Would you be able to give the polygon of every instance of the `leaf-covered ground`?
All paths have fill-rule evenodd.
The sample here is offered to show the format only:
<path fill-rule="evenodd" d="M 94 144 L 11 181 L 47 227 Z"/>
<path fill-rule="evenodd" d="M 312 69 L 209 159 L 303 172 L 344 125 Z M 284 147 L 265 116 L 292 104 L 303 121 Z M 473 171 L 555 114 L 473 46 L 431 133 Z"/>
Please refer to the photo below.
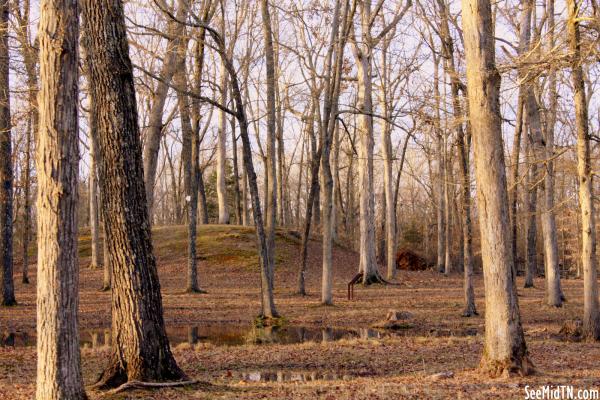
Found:
<path fill-rule="evenodd" d="M 319 306 L 320 274 L 320 245 L 316 242 L 311 242 L 308 275 L 308 297 L 294 295 L 300 243 L 293 233 L 283 230 L 277 235 L 276 302 L 288 325 L 312 327 L 366 328 L 381 320 L 390 308 L 413 313 L 406 330 L 395 336 L 364 339 L 359 338 L 328 342 L 311 341 L 299 344 L 247 344 L 240 346 L 217 346 L 209 344 L 179 344 L 173 349 L 177 360 L 190 377 L 201 381 L 199 385 L 174 389 L 128 391 L 111 397 L 142 399 L 203 399 L 318 398 L 327 399 L 466 398 L 525 398 L 524 386 L 570 384 L 577 389 L 600 388 L 600 344 L 570 341 L 559 333 L 565 321 L 579 317 L 582 312 L 582 280 L 567 280 L 562 283 L 568 301 L 562 309 L 552 309 L 543 305 L 543 280 L 537 279 L 535 289 L 523 289 L 519 279 L 519 297 L 528 347 L 538 372 L 535 376 L 489 379 L 477 372 L 482 347 L 484 312 L 482 276 L 476 276 L 477 306 L 481 315 L 473 318 L 462 318 L 462 278 L 459 274 L 448 277 L 432 272 L 401 272 L 398 277 L 399 286 L 356 287 L 354 301 L 346 300 L 346 284 L 355 274 L 358 262 L 356 253 L 340 248 L 335 249 L 335 307 Z M 203 226 L 200 230 L 199 246 L 201 285 L 209 294 L 194 295 L 184 294 L 186 233 L 184 227 L 162 227 L 155 230 L 153 238 L 159 266 L 167 326 L 235 324 L 250 326 L 259 309 L 259 279 L 253 230 L 228 226 Z M 0 399 L 31 399 L 35 389 L 35 347 L 0 347 Z M 96 291 L 101 284 L 102 271 L 89 269 L 89 237 L 81 236 L 80 326 L 82 331 L 107 327 L 110 322 L 110 294 Z M 35 332 L 35 268 L 32 264 L 32 285 L 23 285 L 15 278 L 19 306 L 0 309 L 0 336 L 13 332 Z M 92 384 L 105 364 L 110 350 L 106 345 L 82 348 L 82 363 L 86 384 Z M 108 398 L 101 393 L 89 390 L 90 398 Z M 437 379 L 434 374 L 452 372 L 453 376 Z"/>

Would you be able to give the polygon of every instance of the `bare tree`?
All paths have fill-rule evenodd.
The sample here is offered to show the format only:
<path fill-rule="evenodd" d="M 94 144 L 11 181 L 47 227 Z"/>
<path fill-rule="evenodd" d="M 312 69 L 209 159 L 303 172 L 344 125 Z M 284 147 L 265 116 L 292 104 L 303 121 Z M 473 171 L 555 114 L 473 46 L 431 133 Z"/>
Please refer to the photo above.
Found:
<path fill-rule="evenodd" d="M 9 57 L 8 36 L 9 0 L 0 0 L 0 152 L 1 156 L 0 165 L 0 180 L 1 184 L 0 193 L 0 256 L 2 265 L 0 269 L 1 280 L 0 289 L 2 295 L 1 306 L 11 306 L 16 304 L 13 275 L 13 181 L 12 158 L 11 127 L 9 84 Z"/>
<path fill-rule="evenodd" d="M 595 212 L 593 198 L 593 178 L 591 166 L 588 114 L 584 78 L 581 63 L 581 43 L 579 25 L 581 20 L 578 3 L 574 0 L 567 0 L 568 15 L 567 26 L 569 46 L 571 54 L 572 82 L 573 83 L 577 138 L 577 171 L 579 186 L 579 201 L 581 217 L 582 241 L 581 257 L 584 275 L 584 301 L 583 332 L 586 337 L 596 340 L 600 340 L 600 316 L 598 296 L 596 244 Z"/>
<path fill-rule="evenodd" d="M 40 127 L 36 161 L 38 182 L 37 209 L 38 266 L 37 271 L 37 366 L 36 400 L 86 399 L 81 368 L 77 312 L 79 300 L 78 296 L 79 270 L 77 241 L 78 155 L 78 56 L 79 12 L 77 0 L 42 0 L 40 7 L 39 41 L 40 49 L 40 77 L 41 87 L 39 95 Z"/>
<path fill-rule="evenodd" d="M 92 101 L 98 113 L 97 125 L 99 148 L 101 154 L 99 167 L 105 235 L 110 252 L 109 260 L 113 277 L 112 300 L 112 353 L 109 364 L 100 378 L 98 386 L 107 388 L 119 385 L 130 380 L 151 381 L 180 380 L 186 376 L 177 365 L 170 349 L 164 325 L 161 293 L 151 239 L 150 223 L 143 178 L 141 142 L 139 136 L 137 111 L 132 69 L 124 23 L 123 4 L 118 0 L 104 0 L 100 1 L 84 0 L 83 7 L 84 26 L 89 36 L 89 47 L 86 51 Z"/>
<path fill-rule="evenodd" d="M 511 372 L 530 373 L 533 369 L 528 357 L 519 311 L 508 224 L 508 204 L 499 99 L 500 77 L 495 64 L 494 33 L 490 0 L 462 0 L 463 29 L 467 70 L 467 81 L 469 104 L 469 115 L 473 133 L 475 168 L 477 184 L 477 196 L 480 215 L 479 219 L 482 240 L 481 244 L 486 296 L 485 339 L 482 369 L 494 376 Z"/>

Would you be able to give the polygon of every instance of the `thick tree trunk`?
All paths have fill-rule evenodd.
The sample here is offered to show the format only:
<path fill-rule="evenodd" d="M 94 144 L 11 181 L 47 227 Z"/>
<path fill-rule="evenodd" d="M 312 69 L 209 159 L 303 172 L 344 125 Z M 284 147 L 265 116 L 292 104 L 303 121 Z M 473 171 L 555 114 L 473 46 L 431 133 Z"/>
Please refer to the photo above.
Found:
<path fill-rule="evenodd" d="M 12 158 L 10 102 L 9 89 L 9 57 L 8 30 L 9 8 L 8 0 L 0 0 L 0 153 L 1 157 L 0 164 L 0 244 L 0 256 L 2 265 L 0 269 L 0 289 L 2 297 L 0 305 L 11 306 L 16 304 L 13 275 L 13 181 Z"/>
<path fill-rule="evenodd" d="M 584 297 L 583 332 L 585 337 L 595 340 L 600 340 L 600 316 L 598 294 L 597 271 L 595 212 L 593 198 L 593 177 L 591 163 L 587 104 L 584 79 L 581 63 L 580 35 L 579 30 L 578 13 L 579 9 L 578 4 L 575 0 L 567 0 L 568 15 L 567 28 L 568 32 L 569 48 L 571 52 L 572 82 L 573 82 L 577 137 L 577 152 L 578 164 L 577 168 L 579 185 L 579 201 L 582 224 L 582 246 L 581 255 L 584 277 Z"/>
<path fill-rule="evenodd" d="M 363 284 L 368 284 L 379 280 L 375 251 L 375 226 L 373 172 L 373 152 L 374 144 L 373 131 L 372 78 L 370 49 L 361 49 L 356 58 L 358 74 L 358 108 L 360 112 L 358 125 L 359 141 L 359 158 L 358 162 L 359 170 L 359 209 L 360 213 L 359 222 L 360 235 L 359 248 L 359 272 L 363 274 Z M 363 8 L 368 7 L 368 3 L 364 2 Z"/>
<path fill-rule="evenodd" d="M 468 88 L 470 122 L 472 126 L 480 228 L 485 291 L 485 342 L 481 368 L 493 376 L 514 372 L 527 374 L 532 371 L 521 323 L 513 265 L 508 218 L 508 205 L 499 98 L 500 76 L 495 65 L 494 32 L 490 0 L 463 0 L 462 5 Z"/>
<path fill-rule="evenodd" d="M 81 368 L 78 325 L 78 298 L 79 270 L 77 244 L 78 155 L 78 25 L 79 13 L 77 0 L 42 0 L 40 7 L 41 12 L 39 28 L 40 66 L 41 89 L 39 95 L 40 130 L 38 139 L 36 163 L 38 189 L 37 200 L 37 228 L 38 258 L 37 281 L 37 364 L 36 400 L 86 399 Z M 5 7 L 2 13 L 6 19 L 7 11 Z M 7 7 L 7 2 L 3 1 L 2 6 Z"/>
<path fill-rule="evenodd" d="M 83 16 L 89 40 L 87 65 L 90 72 L 90 87 L 91 97 L 97 111 L 98 142 L 101 155 L 99 169 L 103 205 L 102 209 L 113 279 L 112 300 L 112 355 L 108 366 L 100 378 L 99 386 L 105 388 L 117 386 L 129 380 L 151 381 L 178 380 L 186 377 L 177 365 L 170 349 L 163 318 L 162 300 L 155 260 L 152 249 L 150 223 L 143 178 L 141 145 L 139 135 L 132 65 L 129 56 L 122 2 L 118 0 L 84 0 Z"/>

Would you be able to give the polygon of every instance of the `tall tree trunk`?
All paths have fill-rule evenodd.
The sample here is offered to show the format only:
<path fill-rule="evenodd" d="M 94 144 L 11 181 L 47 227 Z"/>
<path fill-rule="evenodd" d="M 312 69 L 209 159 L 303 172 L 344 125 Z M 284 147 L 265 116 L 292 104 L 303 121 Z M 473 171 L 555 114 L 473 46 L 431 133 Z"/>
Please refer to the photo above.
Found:
<path fill-rule="evenodd" d="M 544 202 L 544 208 L 541 215 L 542 229 L 544 233 L 544 250 L 546 270 L 546 290 L 547 304 L 556 307 L 560 307 L 564 298 L 561 287 L 559 262 L 558 247 L 558 238 L 555 214 L 554 189 L 555 174 L 554 169 L 554 127 L 556 120 L 556 106 L 557 102 L 556 83 L 556 77 L 554 73 L 550 75 L 549 89 L 550 103 L 550 110 L 549 117 L 546 121 L 545 138 L 545 148 L 543 154 L 545 158 L 544 193 L 543 204 Z M 554 0 L 549 0 L 549 18 L 548 25 L 553 32 L 554 26 Z M 550 46 L 554 47 L 554 41 L 552 33 Z"/>
<path fill-rule="evenodd" d="M 78 155 L 78 25 L 79 13 L 77 0 L 43 0 L 40 5 L 39 43 L 40 51 L 40 75 L 41 89 L 39 95 L 40 129 L 37 147 L 36 165 L 38 186 L 37 203 L 37 231 L 38 257 L 37 280 L 37 366 L 36 400 L 86 399 L 81 368 L 78 325 L 78 302 L 79 270 L 77 244 Z M 2 1 L 4 20 L 7 16 L 7 1 Z"/>
<path fill-rule="evenodd" d="M 201 292 L 198 282 L 197 259 L 197 251 L 196 247 L 197 231 L 198 187 L 199 151 L 199 133 L 197 129 L 193 129 L 190 114 L 190 102 L 188 96 L 180 90 L 177 94 L 183 142 L 182 149 L 182 157 L 184 172 L 184 186 L 186 203 L 188 235 L 187 258 L 187 278 L 186 291 L 190 293 L 197 293 Z M 182 39 L 179 44 L 177 50 L 177 71 L 173 78 L 177 87 L 188 91 L 186 59 L 188 40 Z M 185 0 L 178 0 L 178 9 L 186 16 L 189 9 L 189 3 Z M 202 65 L 198 65 L 199 73 L 202 74 Z"/>
<path fill-rule="evenodd" d="M 445 257 L 444 266 L 444 272 L 447 277 L 453 270 L 451 237 L 452 237 L 452 221 L 450 183 L 452 178 L 452 170 L 451 172 L 452 165 L 448 159 L 448 139 L 449 133 L 447 130 L 444 134 L 443 158 L 444 170 L 444 186 L 443 191 L 445 211 L 444 212 L 445 221 L 444 226 Z"/>
<path fill-rule="evenodd" d="M 537 218 L 536 214 L 537 202 L 537 186 L 535 180 L 537 173 L 537 166 L 533 156 L 530 142 L 528 141 L 526 146 L 527 156 L 530 163 L 530 167 L 527 178 L 527 191 L 526 200 L 528 220 L 527 227 L 526 258 L 526 270 L 525 288 L 532 287 L 534 278 L 537 273 Z"/>
<path fill-rule="evenodd" d="M 268 182 L 266 212 L 267 259 L 268 263 L 270 284 L 273 285 L 275 261 L 275 229 L 277 218 L 277 178 L 276 165 L 277 161 L 276 156 L 276 115 L 275 92 L 276 83 L 275 80 L 275 66 L 273 44 L 273 37 L 271 19 L 268 0 L 261 0 L 261 11 L 265 49 L 266 72 L 267 78 L 267 102 L 266 106 L 267 110 L 267 170 Z"/>
<path fill-rule="evenodd" d="M 360 233 L 359 250 L 359 272 L 363 274 L 363 284 L 368 284 L 379 280 L 375 251 L 375 225 L 373 174 L 373 150 L 374 146 L 373 129 L 372 74 L 372 50 L 370 37 L 371 1 L 362 1 L 361 6 L 361 28 L 364 44 L 352 43 L 355 56 L 358 75 L 358 86 L 357 107 L 360 113 L 358 118 L 359 152 L 358 166 L 359 172 L 359 209 L 360 213 L 359 222 Z"/>
<path fill-rule="evenodd" d="M 579 6 L 575 0 L 567 0 L 568 16 L 567 24 L 569 47 L 571 55 L 572 80 L 573 84 L 577 135 L 577 153 L 578 163 L 577 167 L 579 186 L 579 201 L 582 224 L 582 246 L 581 255 L 584 277 L 584 297 L 583 332 L 585 337 L 595 340 L 600 340 L 600 316 L 598 296 L 596 245 L 595 210 L 593 200 L 593 176 L 591 167 L 587 103 L 582 65 L 581 48 L 579 26 Z"/>
<path fill-rule="evenodd" d="M 524 102 L 521 94 L 519 91 L 516 120 L 515 124 L 516 124 L 513 142 L 513 148 L 512 152 L 513 156 L 511 172 L 512 179 L 511 204 L 511 231 L 512 251 L 515 268 L 515 272 L 517 270 L 518 260 L 518 220 L 517 211 L 519 187 L 519 169 L 521 145 L 521 141 L 524 123 L 523 118 Z M 533 275 L 531 278 L 531 286 L 533 286 Z M 525 193 L 526 197 L 528 192 L 526 189 Z"/>
<path fill-rule="evenodd" d="M 157 83 L 157 87 L 152 96 L 152 101 L 149 113 L 149 117 L 148 126 L 145 133 L 145 138 L 143 160 L 144 178 L 145 188 L 150 220 L 152 222 L 154 203 L 154 187 L 156 178 L 158 158 L 163 129 L 163 115 L 169 89 L 170 83 L 176 71 L 177 58 L 176 55 L 176 49 L 180 40 L 182 40 L 183 25 L 171 19 L 167 20 L 167 31 L 170 37 L 167 42 L 166 51 L 160 73 L 160 78 Z M 177 19 L 181 20 L 185 18 L 179 9 L 177 11 Z"/>
<path fill-rule="evenodd" d="M 445 230 L 446 214 L 445 187 L 445 171 L 443 146 L 445 142 L 439 127 L 440 92 L 439 91 L 439 58 L 433 54 L 434 60 L 434 93 L 436 105 L 436 121 L 434 125 L 436 140 L 437 174 L 437 214 L 437 263 L 436 267 L 438 272 L 442 273 L 446 270 L 445 265 L 446 241 Z"/>
<path fill-rule="evenodd" d="M 139 135 L 133 74 L 126 34 L 122 2 L 118 0 L 84 0 L 82 13 L 89 42 L 87 52 L 87 66 L 90 72 L 90 90 L 93 103 L 97 112 L 98 142 L 101 155 L 99 169 L 103 205 L 102 210 L 113 278 L 112 301 L 112 354 L 108 366 L 100 377 L 99 386 L 105 388 L 116 386 L 131 380 L 152 381 L 181 380 L 186 376 L 177 365 L 170 349 L 163 318 L 162 300 L 155 260 L 152 249 L 150 223 L 143 178 L 141 141 Z"/>
<path fill-rule="evenodd" d="M 462 10 L 468 85 L 469 114 L 473 135 L 475 166 L 480 227 L 486 305 L 484 350 L 481 366 L 483 370 L 494 376 L 512 372 L 527 374 L 534 370 L 529 360 L 520 318 L 513 263 L 508 222 L 508 201 L 502 138 L 499 97 L 500 77 L 495 65 L 494 30 L 490 0 L 462 0 Z"/>
<path fill-rule="evenodd" d="M 470 133 L 465 137 L 465 129 L 460 121 L 464 118 L 459 93 L 462 85 L 455 67 L 453 40 L 449 28 L 449 8 L 445 0 L 438 0 L 437 3 L 441 13 L 440 36 L 442 43 L 445 69 L 451 84 L 452 103 L 455 120 L 457 143 L 457 150 L 459 161 L 459 167 L 461 175 L 462 197 L 462 205 L 461 209 L 462 217 L 462 247 L 464 278 L 465 309 L 462 316 L 470 316 L 477 315 L 474 296 L 473 281 L 472 223 L 471 218 L 471 194 L 469 161 L 470 143 Z M 471 125 L 466 125 L 468 131 Z"/>
<path fill-rule="evenodd" d="M 227 195 L 226 176 L 226 170 L 227 132 L 227 115 L 223 109 L 219 114 L 219 124 L 217 148 L 217 180 L 216 187 L 218 207 L 218 224 L 229 224 L 229 212 Z M 222 60 L 220 70 L 220 80 L 221 96 L 220 101 L 222 105 L 227 105 L 228 84 L 229 80 L 224 60 Z M 221 22 L 221 34 L 223 38 L 225 34 L 225 15 L 223 15 Z"/>
<path fill-rule="evenodd" d="M 2 297 L 0 305 L 11 306 L 16 304 L 13 275 L 13 183 L 10 104 L 9 87 L 9 54 L 8 33 L 9 5 L 8 0 L 0 0 L 0 152 L 1 156 L 0 165 L 0 180 L 1 184 L 0 191 L 0 255 L 2 265 L 0 269 L 0 289 Z"/>
<path fill-rule="evenodd" d="M 329 47 L 325 62 L 325 97 L 323 103 L 323 115 L 321 128 L 323 137 L 323 150 L 321 162 L 323 194 L 322 259 L 322 276 L 321 303 L 327 305 L 333 304 L 332 288 L 333 284 L 333 269 L 332 254 L 335 217 L 334 208 L 333 177 L 331 169 L 330 158 L 336 124 L 336 118 L 338 107 L 342 69 L 343 59 L 343 50 L 345 46 L 349 4 L 346 0 L 341 38 L 338 33 L 338 28 L 340 21 L 340 11 L 341 5 L 339 0 L 335 4 L 333 19 L 333 28 L 331 34 Z"/>
<path fill-rule="evenodd" d="M 39 124 L 39 111 L 37 107 L 38 79 L 37 62 L 38 64 L 38 47 L 33 45 L 31 35 L 31 11 L 29 2 L 25 2 L 23 11 L 21 8 L 20 1 L 16 1 L 14 14 L 17 19 L 16 36 L 21 48 L 27 79 L 28 100 L 30 109 L 29 114 L 26 141 L 25 168 L 23 172 L 25 176 L 24 191 L 24 204 L 23 237 L 22 242 L 23 248 L 23 259 L 22 282 L 26 284 L 29 283 L 28 271 L 29 263 L 28 249 L 31 235 L 31 157 L 33 137 L 37 137 Z"/>
<path fill-rule="evenodd" d="M 89 180 L 89 213 L 91 240 L 91 259 L 90 268 L 98 268 L 101 264 L 99 260 L 100 245 L 99 240 L 99 218 L 97 188 L 98 186 L 96 170 L 96 164 L 95 153 L 96 153 L 94 140 L 90 140 L 90 157 Z"/>
<path fill-rule="evenodd" d="M 236 224 L 242 225 L 242 206 L 240 186 L 240 179 L 238 157 L 238 153 L 236 131 L 235 127 L 236 125 L 234 116 L 232 117 L 230 122 L 231 126 L 232 155 L 233 170 L 234 190 L 234 197 Z"/>
<path fill-rule="evenodd" d="M 384 218 L 385 222 L 386 262 L 386 278 L 390 280 L 394 279 L 396 275 L 396 247 L 397 243 L 396 234 L 396 209 L 394 201 L 394 194 L 393 185 L 394 181 L 392 168 L 393 160 L 393 156 L 391 134 L 392 129 L 388 119 L 390 116 L 389 103 L 394 99 L 388 99 L 386 86 L 382 85 L 381 91 L 382 103 L 382 112 L 386 119 L 383 123 L 383 128 L 381 132 L 381 138 L 384 168 L 383 180 L 384 188 L 384 196 L 386 205 Z M 384 44 L 386 48 L 382 53 L 382 70 L 385 77 L 386 84 L 389 85 L 388 72 L 389 69 L 387 57 L 387 48 L 390 42 L 385 40 Z"/>
<path fill-rule="evenodd" d="M 320 160 L 322 156 L 322 142 L 320 142 L 317 149 L 313 149 L 310 167 L 310 181 L 308 185 L 309 193 L 306 201 L 306 205 L 304 225 L 304 229 L 302 233 L 301 252 L 301 262 L 298 274 L 298 294 L 303 296 L 306 295 L 305 283 L 305 279 L 308 250 L 308 244 L 313 217 L 315 200 L 316 195 L 319 185 L 318 179 L 320 166 Z M 316 109 L 315 102 L 319 100 L 314 98 L 311 107 L 310 114 L 307 120 L 307 128 L 309 135 L 312 139 L 313 147 L 316 140 L 314 130 L 314 123 L 315 115 L 318 111 Z"/>
<path fill-rule="evenodd" d="M 26 136 L 25 167 L 23 172 L 25 176 L 24 189 L 24 211 L 23 228 L 22 251 L 23 255 L 22 278 L 22 283 L 27 284 L 29 283 L 29 276 L 28 272 L 29 264 L 29 253 L 28 253 L 31 234 L 31 201 L 30 196 L 31 184 L 31 163 L 32 141 L 32 119 L 31 115 L 28 120 L 28 124 Z"/>
<path fill-rule="evenodd" d="M 547 304 L 559 308 L 562 304 L 558 263 L 558 256 L 556 226 L 554 215 L 553 183 L 552 170 L 547 158 L 550 154 L 546 143 L 543 138 L 542 125 L 539 107 L 534 91 L 534 82 L 527 81 L 524 85 L 524 102 L 534 157 L 534 163 L 545 163 L 541 167 L 536 165 L 534 170 L 533 183 L 537 185 L 544 181 L 542 204 L 540 215 L 541 220 L 545 263 L 546 291 Z M 524 29 L 528 29 L 531 24 L 531 11 L 534 5 L 532 1 L 528 0 L 524 5 L 522 23 Z M 530 50 L 529 34 L 523 34 L 524 41 L 521 50 Z M 525 78 L 522 72 L 520 78 Z M 549 184 L 550 188 L 544 187 Z"/>

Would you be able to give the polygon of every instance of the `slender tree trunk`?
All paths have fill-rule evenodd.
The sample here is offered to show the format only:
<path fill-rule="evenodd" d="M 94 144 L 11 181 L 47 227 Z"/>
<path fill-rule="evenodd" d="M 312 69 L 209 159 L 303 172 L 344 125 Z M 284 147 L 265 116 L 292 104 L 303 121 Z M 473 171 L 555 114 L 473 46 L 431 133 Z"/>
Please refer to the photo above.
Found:
<path fill-rule="evenodd" d="M 98 141 L 101 155 L 99 169 L 103 205 L 102 209 L 113 279 L 112 300 L 112 354 L 107 368 L 100 377 L 99 386 L 105 388 L 117 386 L 129 380 L 156 381 L 185 379 L 185 375 L 177 365 L 170 349 L 163 318 L 162 300 L 155 260 L 152 249 L 150 223 L 143 177 L 141 144 L 139 134 L 132 66 L 129 56 L 122 2 L 118 0 L 84 0 L 83 15 L 86 31 L 89 36 L 87 64 L 90 74 L 91 97 L 97 112 Z"/>
<path fill-rule="evenodd" d="M 219 124 L 217 148 L 217 182 L 216 186 L 218 207 L 218 224 L 229 224 L 229 214 L 226 181 L 226 171 L 227 131 L 227 115 L 222 109 L 219 114 Z M 229 80 L 227 70 L 222 60 L 220 70 L 221 104 L 226 105 L 227 103 L 228 84 Z M 225 16 L 222 16 L 221 27 L 221 34 L 223 38 L 225 34 Z"/>
<path fill-rule="evenodd" d="M 445 132 L 444 139 L 443 159 L 444 169 L 444 189 L 443 187 L 444 204 L 445 208 L 444 213 L 445 220 L 444 227 L 445 228 L 444 233 L 445 251 L 444 272 L 446 276 L 450 274 L 453 268 L 451 239 L 452 235 L 452 223 L 451 200 L 450 188 L 452 175 L 451 169 L 452 167 L 448 159 L 448 138 L 449 132 Z"/>
<path fill-rule="evenodd" d="M 0 153 L 1 157 L 0 164 L 0 180 L 1 184 L 0 191 L 0 253 L 1 261 L 0 276 L 1 280 L 0 289 L 2 297 L 0 305 L 11 306 L 16 304 L 13 275 L 13 181 L 12 158 L 10 102 L 9 89 L 9 57 L 8 30 L 9 8 L 8 0 L 0 0 Z"/>
<path fill-rule="evenodd" d="M 346 39 L 345 34 L 348 21 L 347 15 L 349 3 L 346 3 L 343 19 L 342 36 L 339 38 L 338 29 L 340 21 L 340 11 L 341 5 L 339 0 L 335 4 L 333 19 L 333 28 L 331 34 L 330 43 L 325 63 L 326 80 L 325 85 L 325 97 L 323 103 L 323 115 L 321 128 L 323 137 L 323 150 L 321 161 L 323 195 L 323 220 L 322 232 L 323 236 L 322 249 L 322 276 L 321 303 L 327 305 L 333 304 L 332 288 L 333 284 L 333 266 L 332 255 L 335 218 L 334 207 L 334 184 L 330 161 L 331 151 L 336 125 L 336 118 L 338 106 L 343 59 L 343 51 Z"/>
<path fill-rule="evenodd" d="M 276 83 L 275 78 L 275 66 L 273 44 L 273 37 L 271 19 L 268 0 L 261 0 L 261 11 L 265 49 L 267 84 L 267 167 L 268 184 L 266 210 L 267 257 L 269 272 L 270 285 L 273 286 L 275 261 L 275 228 L 277 220 L 277 174 L 276 170 L 277 166 L 276 143 L 276 115 L 275 92 Z"/>
<path fill-rule="evenodd" d="M 393 157 L 390 123 L 386 120 L 383 124 L 383 128 L 381 132 L 381 138 L 384 168 L 383 178 L 385 202 L 386 206 L 384 220 L 385 218 L 386 263 L 387 269 L 386 278 L 390 280 L 394 279 L 396 275 L 396 247 L 397 243 L 396 234 L 396 209 L 394 199 L 393 181 L 394 181 L 392 169 Z M 390 114 L 388 102 L 392 100 L 387 98 L 386 87 L 382 85 L 382 111 L 383 115 L 389 118 Z M 389 68 L 387 60 L 387 51 L 382 51 L 382 70 L 386 77 L 386 82 Z M 386 41 L 386 45 L 390 42 Z"/>
<path fill-rule="evenodd" d="M 111 289 L 112 273 L 112 269 L 110 263 L 110 257 L 109 252 L 108 241 L 106 233 L 106 225 L 104 220 L 102 226 L 103 248 L 103 282 L 100 291 L 107 291 Z M 100 195 L 99 197 L 99 204 L 103 204 Z"/>
<path fill-rule="evenodd" d="M 236 224 L 242 225 L 242 206 L 240 186 L 239 182 L 240 180 L 239 172 L 238 155 L 236 132 L 235 126 L 236 126 L 234 116 L 231 119 L 231 129 L 232 151 L 233 172 L 234 186 L 234 197 Z"/>
<path fill-rule="evenodd" d="M 152 96 L 152 104 L 149 111 L 149 117 L 148 126 L 145 133 L 144 155 L 143 162 L 145 188 L 150 220 L 152 222 L 154 204 L 154 188 L 156 177 L 159 152 L 163 129 L 163 115 L 169 89 L 170 83 L 176 71 L 177 58 L 176 55 L 176 49 L 180 40 L 182 39 L 183 25 L 173 20 L 167 20 L 167 30 L 170 36 L 167 42 L 166 51 L 160 73 L 160 79 L 157 83 L 157 87 Z M 176 14 L 178 19 L 184 19 L 184 16 L 179 9 Z"/>
<path fill-rule="evenodd" d="M 313 153 L 310 166 L 310 181 L 308 185 L 309 191 L 306 203 L 306 207 L 304 225 L 304 231 L 302 232 L 301 253 L 301 262 L 298 277 L 298 294 L 303 296 L 306 295 L 305 282 L 306 267 L 308 252 L 308 244 L 311 227 L 313 220 L 313 214 L 315 210 L 314 201 L 317 192 L 320 161 L 322 154 L 322 143 L 318 147 Z M 314 116 L 317 111 L 314 102 L 311 108 L 310 115 L 307 121 L 307 128 L 313 143 L 315 142 L 314 123 Z M 318 99 L 313 99 L 313 102 L 318 101 Z"/>
<path fill-rule="evenodd" d="M 457 150 L 459 161 L 459 167 L 461 175 L 462 197 L 462 205 L 461 209 L 462 217 L 462 247 L 464 279 L 465 308 L 462 315 L 466 317 L 477 315 L 474 296 L 473 281 L 473 265 L 471 207 L 471 194 L 469 160 L 470 145 L 469 140 L 465 138 L 465 130 L 461 121 L 464 117 L 459 95 L 461 84 L 455 67 L 453 39 L 450 34 L 449 25 L 449 8 L 445 0 L 438 0 L 437 3 L 441 13 L 440 36 L 442 42 L 445 68 L 451 84 L 452 101 L 456 127 L 457 143 Z M 468 131 L 471 125 L 466 125 Z M 467 138 L 471 137 L 470 132 Z"/>
<path fill-rule="evenodd" d="M 199 168 L 197 171 L 198 181 L 198 191 L 199 199 L 200 223 L 205 225 L 209 223 L 208 218 L 208 209 L 206 193 L 203 175 L 204 170 Z"/>
<path fill-rule="evenodd" d="M 564 298 L 561 287 L 559 261 L 558 248 L 558 242 L 555 212 L 554 191 L 555 174 L 554 169 L 554 128 L 556 120 L 557 101 L 556 84 L 556 78 L 555 73 L 552 73 L 549 80 L 550 112 L 546 122 L 545 137 L 545 154 L 544 196 L 544 209 L 541 216 L 542 220 L 542 228 L 544 232 L 544 248 L 546 271 L 546 288 L 547 304 L 551 306 L 560 307 Z M 554 0 L 548 0 L 549 14 L 549 18 L 548 25 L 553 32 L 554 26 Z M 553 33 L 549 34 L 551 38 L 550 47 L 554 47 Z"/>
<path fill-rule="evenodd" d="M 527 267 L 525 285 L 526 288 L 533 287 L 533 280 L 537 273 L 537 219 L 536 215 L 537 201 L 537 186 L 534 178 L 537 176 L 537 166 L 533 159 L 531 147 L 529 141 L 526 146 L 528 159 L 530 160 L 530 169 L 527 178 L 527 193 L 526 200 L 528 219 L 527 230 L 526 269 Z"/>
<path fill-rule="evenodd" d="M 38 32 L 40 53 L 40 76 L 41 88 L 39 96 L 40 128 L 36 159 L 38 191 L 37 198 L 37 230 L 38 258 L 37 281 L 37 364 L 36 400 L 86 399 L 81 368 L 78 325 L 78 299 L 79 270 L 77 244 L 78 155 L 78 25 L 79 13 L 77 0 L 42 0 L 40 7 L 41 12 Z M 7 17 L 7 1 L 2 1 L 3 17 Z"/>
<path fill-rule="evenodd" d="M 33 127 L 31 122 L 33 118 L 30 115 L 28 122 L 26 141 L 25 168 L 23 172 L 25 176 L 24 189 L 24 211 L 22 249 L 23 256 L 22 277 L 22 283 L 27 284 L 29 283 L 29 276 L 28 272 L 29 264 L 29 253 L 28 253 L 31 234 L 31 201 L 30 197 L 31 183 L 31 171 L 32 131 Z"/>
<path fill-rule="evenodd" d="M 569 46 L 571 53 L 572 83 L 573 82 L 577 137 L 577 152 L 578 164 L 577 168 L 579 185 L 579 201 L 582 224 L 582 245 L 581 256 L 584 278 L 584 294 L 583 331 L 585 337 L 595 340 L 600 340 L 600 316 L 598 296 L 596 244 L 595 212 L 593 198 L 593 176 L 591 166 L 591 162 L 587 103 L 582 65 L 581 48 L 578 15 L 579 7 L 577 2 L 573 0 L 567 0 L 568 16 L 567 27 Z"/>
<path fill-rule="evenodd" d="M 517 270 L 518 260 L 518 218 L 517 211 L 519 187 L 519 167 L 520 159 L 521 139 L 524 125 L 523 118 L 524 101 L 520 92 L 517 107 L 516 125 L 512 152 L 513 156 L 511 173 L 512 177 L 511 206 L 511 228 L 512 234 L 511 238 L 512 242 L 512 251 L 515 268 L 515 272 Z M 530 279 L 531 286 L 533 286 L 533 275 Z"/>
<path fill-rule="evenodd" d="M 95 155 L 96 151 L 94 148 L 94 140 L 90 140 L 90 160 L 89 183 L 89 203 L 91 243 L 91 259 L 90 268 L 98 268 L 101 264 L 99 260 L 99 253 L 100 249 L 99 238 L 99 230 L 98 203 L 97 188 L 98 186 L 96 170 L 96 162 Z"/>
<path fill-rule="evenodd" d="M 508 216 L 508 200 L 503 149 L 499 98 L 500 76 L 495 65 L 494 30 L 490 0 L 462 0 L 463 29 L 465 41 L 470 121 L 472 126 L 479 216 L 482 244 L 482 255 L 486 304 L 484 353 L 481 363 L 482 369 L 493 376 L 514 372 L 525 374 L 532 372 L 533 368 L 529 360 L 520 317 L 511 249 Z"/>

